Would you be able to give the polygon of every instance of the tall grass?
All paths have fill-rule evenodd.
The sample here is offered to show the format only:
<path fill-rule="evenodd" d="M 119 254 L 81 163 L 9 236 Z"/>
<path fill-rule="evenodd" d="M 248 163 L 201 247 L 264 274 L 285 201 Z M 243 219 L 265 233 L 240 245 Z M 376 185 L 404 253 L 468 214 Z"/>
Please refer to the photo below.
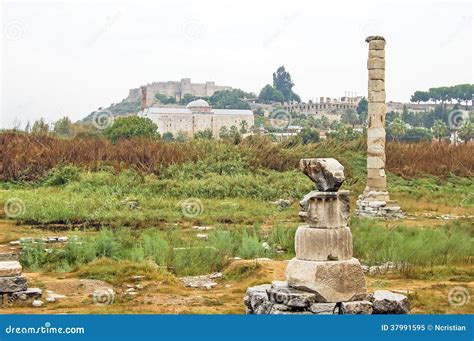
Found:
<path fill-rule="evenodd" d="M 380 223 L 365 219 L 352 218 L 351 223 L 351 228 L 353 235 L 355 257 L 359 258 L 363 262 L 369 265 L 382 264 L 386 262 L 394 262 L 402 273 L 408 277 L 416 276 L 419 267 L 433 267 L 439 265 L 451 265 L 472 263 L 474 255 L 474 231 L 469 221 L 465 222 L 453 222 L 440 228 L 417 228 L 400 225 L 393 228 L 387 228 Z"/>

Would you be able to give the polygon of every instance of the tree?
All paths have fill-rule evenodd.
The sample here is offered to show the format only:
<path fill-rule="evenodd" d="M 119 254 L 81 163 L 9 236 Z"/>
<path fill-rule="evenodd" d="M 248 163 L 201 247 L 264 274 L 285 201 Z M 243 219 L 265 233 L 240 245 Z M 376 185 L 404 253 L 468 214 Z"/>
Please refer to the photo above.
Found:
<path fill-rule="evenodd" d="M 458 137 L 467 144 L 470 140 L 474 138 L 474 124 L 469 121 L 471 120 L 467 120 L 458 131 Z"/>
<path fill-rule="evenodd" d="M 390 126 L 391 134 L 398 142 L 400 139 L 400 137 L 404 136 L 406 132 L 406 128 L 405 124 L 401 118 L 399 117 L 398 117 L 394 119 Z"/>
<path fill-rule="evenodd" d="M 420 127 L 415 127 L 417 128 L 408 129 L 404 136 L 403 137 L 403 141 L 412 142 L 416 142 L 427 141 L 429 142 L 433 140 L 433 135 L 432 135 L 430 130 L 426 128 Z"/>
<path fill-rule="evenodd" d="M 188 135 L 185 131 L 181 131 L 181 130 L 177 132 L 176 137 L 176 141 L 181 142 L 185 142 L 189 140 L 189 136 Z"/>
<path fill-rule="evenodd" d="M 307 144 L 313 142 L 319 142 L 320 138 L 319 132 L 313 129 L 309 128 L 303 128 L 297 136 L 297 137 L 301 139 L 302 144 Z"/>
<path fill-rule="evenodd" d="M 250 105 L 242 100 L 246 98 L 252 98 L 254 94 L 247 93 L 239 89 L 234 89 L 230 90 L 223 90 L 215 92 L 209 99 L 209 102 L 212 107 L 219 109 L 244 109 L 251 110 Z"/>
<path fill-rule="evenodd" d="M 222 126 L 219 131 L 219 138 L 224 140 L 228 139 L 229 135 L 229 131 L 226 126 Z"/>
<path fill-rule="evenodd" d="M 359 121 L 363 124 L 367 121 L 368 113 L 368 102 L 366 98 L 364 96 L 359 102 L 357 107 L 356 110 L 356 111 L 359 116 Z"/>
<path fill-rule="evenodd" d="M 284 97 L 285 101 L 295 101 L 300 102 L 301 100 L 299 96 L 294 93 L 292 89 L 295 84 L 292 82 L 290 73 L 286 71 L 284 66 L 280 66 L 277 70 L 273 75 L 273 87 L 277 90 L 281 92 Z"/>
<path fill-rule="evenodd" d="M 439 143 L 443 137 L 445 137 L 448 131 L 448 126 L 442 121 L 438 119 L 438 120 L 435 121 L 433 126 L 432 129 L 434 136 L 438 139 Z"/>
<path fill-rule="evenodd" d="M 233 126 L 230 127 L 229 134 L 229 138 L 232 142 L 232 143 L 236 145 L 240 143 L 242 139 L 237 127 L 233 125 Z"/>
<path fill-rule="evenodd" d="M 198 99 L 199 98 L 191 94 L 187 93 L 185 93 L 179 102 L 182 105 L 186 105 L 193 101 Z"/>
<path fill-rule="evenodd" d="M 35 121 L 32 127 L 31 132 L 34 134 L 40 135 L 44 135 L 48 134 L 49 129 L 49 125 L 47 124 L 43 118 L 39 118 L 41 119 Z"/>
<path fill-rule="evenodd" d="M 155 97 L 160 103 L 167 105 L 165 104 L 175 104 L 176 102 L 176 101 L 175 97 L 170 97 L 156 92 Z"/>
<path fill-rule="evenodd" d="M 167 142 L 169 142 L 173 140 L 174 138 L 173 134 L 171 132 L 167 132 L 162 135 L 162 139 Z"/>
<path fill-rule="evenodd" d="M 270 85 L 266 85 L 260 92 L 258 99 L 261 102 L 265 103 L 280 102 L 284 102 L 285 98 L 281 92 Z"/>
<path fill-rule="evenodd" d="M 354 110 L 350 109 L 347 109 L 341 116 L 341 120 L 343 123 L 351 125 L 354 129 L 355 123 L 356 125 L 359 121 L 359 118 Z"/>
<path fill-rule="evenodd" d="M 72 136 L 74 132 L 73 127 L 73 125 L 70 119 L 66 116 L 54 123 L 54 127 L 53 131 L 58 135 L 62 137 L 68 137 Z"/>
<path fill-rule="evenodd" d="M 207 129 L 200 131 L 199 131 L 194 134 L 194 138 L 196 139 L 200 139 L 211 140 L 213 139 L 213 134 L 212 130 L 208 128 L 209 129 Z"/>
<path fill-rule="evenodd" d="M 151 119 L 143 117 L 137 116 L 129 116 L 120 118 L 114 120 L 112 126 L 104 130 L 104 135 L 112 141 L 115 142 L 121 139 L 136 137 L 144 137 L 155 138 L 160 136 L 157 132 L 158 127 Z"/>
<path fill-rule="evenodd" d="M 264 110 L 260 107 L 259 107 L 255 109 L 254 110 L 253 112 L 255 116 L 263 117 L 264 115 Z"/>
<path fill-rule="evenodd" d="M 246 134 L 248 131 L 248 125 L 247 121 L 243 120 L 240 123 L 240 133 L 242 134 Z"/>

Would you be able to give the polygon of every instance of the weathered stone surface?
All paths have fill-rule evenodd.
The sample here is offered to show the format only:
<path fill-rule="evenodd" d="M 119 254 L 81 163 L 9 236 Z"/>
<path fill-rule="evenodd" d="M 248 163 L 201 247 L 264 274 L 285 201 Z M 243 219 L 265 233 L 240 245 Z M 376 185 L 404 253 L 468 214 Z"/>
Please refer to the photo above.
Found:
<path fill-rule="evenodd" d="M 343 302 L 341 303 L 340 308 L 340 314 L 372 314 L 372 304 L 370 301 L 362 300 L 364 301 Z"/>
<path fill-rule="evenodd" d="M 377 102 L 384 103 L 386 100 L 386 95 L 385 91 L 371 91 L 370 93 L 369 91 L 368 98 L 369 102 Z"/>
<path fill-rule="evenodd" d="M 369 79 L 370 80 L 385 80 L 385 70 L 381 69 L 369 69 L 368 73 Z"/>
<path fill-rule="evenodd" d="M 39 300 L 35 300 L 32 302 L 32 306 L 35 307 L 39 307 L 43 306 L 44 302 L 43 304 L 43 301 Z"/>
<path fill-rule="evenodd" d="M 22 271 L 22 267 L 18 261 L 0 261 L 0 277 L 8 277 L 17 276 L 21 275 Z"/>
<path fill-rule="evenodd" d="M 185 284 L 185 286 L 192 288 L 205 289 L 211 289 L 217 285 L 217 283 L 207 275 L 207 276 L 203 275 L 205 276 L 190 276 L 179 278 L 181 282 Z"/>
<path fill-rule="evenodd" d="M 307 260 L 323 261 L 328 260 L 346 260 L 352 258 L 352 235 L 350 229 L 346 227 L 334 229 L 327 229 L 311 228 L 307 225 L 298 227 L 295 237 L 295 244 L 296 256 L 298 259 Z"/>
<path fill-rule="evenodd" d="M 23 291 L 27 290 L 27 280 L 25 277 L 21 276 L 15 276 L 11 277 L 0 277 L 0 293 L 11 293 L 19 291 Z"/>
<path fill-rule="evenodd" d="M 383 58 L 369 58 L 367 62 L 367 67 L 369 70 L 372 69 L 385 69 L 385 59 Z M 370 80 L 369 83 L 370 85 Z"/>
<path fill-rule="evenodd" d="M 344 168 L 336 159 L 330 158 L 314 158 L 310 159 L 300 159 L 300 168 L 311 180 L 315 182 L 319 191 L 328 192 L 333 192 L 338 191 L 345 179 L 344 172 Z"/>
<path fill-rule="evenodd" d="M 368 169 L 373 168 L 384 168 L 385 166 L 385 161 L 383 158 L 379 157 L 374 157 L 370 156 L 368 157 L 367 158 L 367 167 Z"/>
<path fill-rule="evenodd" d="M 349 191 L 329 192 L 324 192 L 312 191 L 305 196 L 300 202 L 301 209 L 300 216 L 310 227 L 321 228 L 338 228 L 347 226 L 350 210 L 349 203 L 350 205 Z"/>
<path fill-rule="evenodd" d="M 385 38 L 383 36 L 379 36 L 375 35 L 377 36 L 369 36 L 364 40 L 369 43 L 375 41 L 383 41 L 385 44 Z"/>
<path fill-rule="evenodd" d="M 385 171 L 383 168 L 369 168 L 368 167 L 367 172 L 368 177 L 384 177 L 386 176 Z"/>
<path fill-rule="evenodd" d="M 380 50 L 373 50 L 369 49 L 368 58 L 385 58 L 385 51 L 384 49 Z"/>
<path fill-rule="evenodd" d="M 272 286 L 272 287 L 266 290 L 268 297 L 269 301 L 274 304 L 284 305 L 291 308 L 305 308 L 316 302 L 318 298 L 316 294 L 309 292 L 291 288 L 288 286 Z"/>
<path fill-rule="evenodd" d="M 18 291 L 11 294 L 10 294 L 12 299 L 15 300 L 25 300 L 33 298 L 34 299 L 40 298 L 42 295 L 42 290 L 39 288 L 27 288 L 26 290 L 22 291 Z"/>
<path fill-rule="evenodd" d="M 378 290 L 368 296 L 373 305 L 373 314 L 408 314 L 410 310 L 410 307 L 408 299 L 405 295 L 395 293 L 385 290 Z"/>
<path fill-rule="evenodd" d="M 368 83 L 368 91 L 384 91 L 385 89 L 385 82 L 381 80 L 369 80 Z"/>
<path fill-rule="evenodd" d="M 15 261 L 19 260 L 19 253 L 11 252 L 2 252 L 4 253 L 0 253 L 0 261 Z"/>
<path fill-rule="evenodd" d="M 302 290 L 311 291 L 317 293 L 320 297 L 317 302 L 336 302 L 360 300 L 365 299 L 367 293 L 364 275 L 360 264 L 358 260 L 354 258 L 342 261 L 309 261 L 293 258 L 289 263 L 286 271 L 286 275 L 289 286 Z"/>
<path fill-rule="evenodd" d="M 309 309 L 313 314 L 326 315 L 338 314 L 339 312 L 339 308 L 337 304 L 338 303 L 313 303 L 309 308 Z"/>

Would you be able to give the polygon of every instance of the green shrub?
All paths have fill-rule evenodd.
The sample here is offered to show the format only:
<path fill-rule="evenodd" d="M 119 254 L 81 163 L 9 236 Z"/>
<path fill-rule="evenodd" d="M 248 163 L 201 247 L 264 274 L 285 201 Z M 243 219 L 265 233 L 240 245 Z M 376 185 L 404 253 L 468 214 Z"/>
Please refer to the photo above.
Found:
<path fill-rule="evenodd" d="M 70 182 L 78 180 L 80 172 L 79 168 L 69 165 L 64 166 L 60 166 L 52 169 L 48 175 L 47 175 L 43 181 L 44 185 L 49 186 L 57 186 L 64 185 Z"/>

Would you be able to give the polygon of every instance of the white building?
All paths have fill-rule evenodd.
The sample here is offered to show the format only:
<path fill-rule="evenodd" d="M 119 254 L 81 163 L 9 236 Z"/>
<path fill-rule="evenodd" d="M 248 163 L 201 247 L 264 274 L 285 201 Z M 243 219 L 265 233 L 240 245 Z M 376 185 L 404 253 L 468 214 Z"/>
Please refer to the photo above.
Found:
<path fill-rule="evenodd" d="M 216 109 L 211 108 L 205 100 L 200 99 L 189 103 L 186 107 L 154 107 L 146 108 L 137 115 L 149 118 L 158 126 L 158 132 L 162 135 L 169 132 L 175 136 L 179 132 L 183 132 L 192 137 L 196 132 L 208 129 L 212 131 L 215 138 L 219 138 L 219 132 L 222 127 L 230 128 L 232 126 L 236 126 L 240 131 L 241 122 L 245 122 L 248 130 L 254 125 L 254 118 L 252 110 Z"/>

